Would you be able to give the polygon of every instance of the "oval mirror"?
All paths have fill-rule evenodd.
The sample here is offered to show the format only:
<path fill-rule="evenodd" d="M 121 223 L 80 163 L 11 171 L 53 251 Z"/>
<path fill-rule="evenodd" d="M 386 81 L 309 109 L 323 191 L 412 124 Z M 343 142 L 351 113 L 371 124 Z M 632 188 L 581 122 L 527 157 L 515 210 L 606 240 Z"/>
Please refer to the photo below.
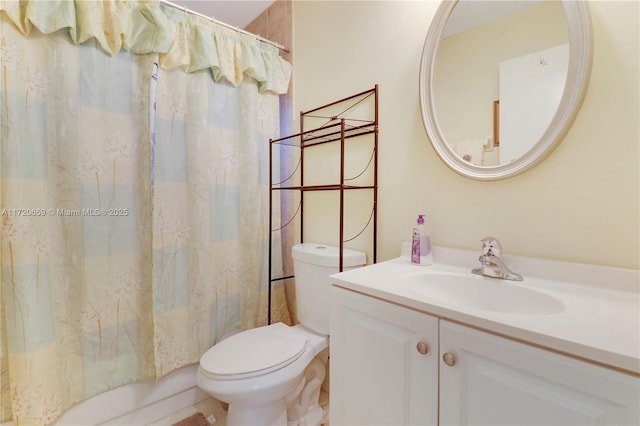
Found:
<path fill-rule="evenodd" d="M 590 74 L 592 50 L 590 19 L 586 5 L 581 1 L 538 0 L 532 1 L 519 0 L 507 1 L 460 0 L 443 2 L 437 10 L 427 35 L 422 55 L 420 74 L 420 101 L 424 124 L 433 147 L 442 160 L 457 173 L 478 180 L 497 180 L 514 176 L 536 165 L 558 145 L 572 124 L 584 98 Z"/>

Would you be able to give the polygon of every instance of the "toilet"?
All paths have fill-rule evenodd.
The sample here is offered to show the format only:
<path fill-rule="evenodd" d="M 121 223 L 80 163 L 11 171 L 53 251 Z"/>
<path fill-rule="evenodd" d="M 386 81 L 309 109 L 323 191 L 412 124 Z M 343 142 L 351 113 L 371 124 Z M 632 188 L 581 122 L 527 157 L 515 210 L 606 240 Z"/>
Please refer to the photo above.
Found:
<path fill-rule="evenodd" d="M 315 243 L 296 244 L 292 249 L 295 279 L 297 313 L 300 324 L 293 326 L 277 323 L 240 332 L 222 340 L 211 348 L 201 357 L 197 375 L 197 385 L 205 392 L 217 399 L 229 404 L 226 422 L 228 426 L 267 425 L 320 425 L 323 413 L 319 403 L 320 388 L 325 378 L 329 341 L 329 311 L 330 275 L 339 271 L 339 248 Z M 343 271 L 353 269 L 366 263 L 366 254 L 353 250 L 343 249 Z"/>

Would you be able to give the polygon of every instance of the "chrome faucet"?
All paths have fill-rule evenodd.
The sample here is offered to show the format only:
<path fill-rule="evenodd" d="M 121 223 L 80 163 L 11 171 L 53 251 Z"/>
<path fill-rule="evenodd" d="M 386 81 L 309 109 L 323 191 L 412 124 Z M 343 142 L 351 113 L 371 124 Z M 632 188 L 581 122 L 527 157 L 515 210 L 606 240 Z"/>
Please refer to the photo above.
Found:
<path fill-rule="evenodd" d="M 471 272 L 475 274 L 480 275 L 514 281 L 522 281 L 523 279 L 522 275 L 512 272 L 505 264 L 502 258 L 502 250 L 500 242 L 495 237 L 487 237 L 481 240 L 483 253 L 479 258 L 479 260 L 482 266 L 478 268 L 474 268 Z"/>

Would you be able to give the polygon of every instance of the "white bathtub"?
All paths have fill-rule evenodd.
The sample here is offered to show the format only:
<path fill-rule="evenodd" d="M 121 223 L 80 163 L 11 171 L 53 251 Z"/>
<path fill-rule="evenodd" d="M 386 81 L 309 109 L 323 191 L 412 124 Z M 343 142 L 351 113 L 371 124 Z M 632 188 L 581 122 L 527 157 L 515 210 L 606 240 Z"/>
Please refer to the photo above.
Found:
<path fill-rule="evenodd" d="M 164 377 L 156 383 L 146 384 L 139 383 L 127 385 L 105 392 L 73 406 L 62 415 L 55 424 L 60 426 L 83 425 L 145 425 L 205 399 L 207 395 L 196 386 L 196 377 L 197 363 L 177 370 Z"/>

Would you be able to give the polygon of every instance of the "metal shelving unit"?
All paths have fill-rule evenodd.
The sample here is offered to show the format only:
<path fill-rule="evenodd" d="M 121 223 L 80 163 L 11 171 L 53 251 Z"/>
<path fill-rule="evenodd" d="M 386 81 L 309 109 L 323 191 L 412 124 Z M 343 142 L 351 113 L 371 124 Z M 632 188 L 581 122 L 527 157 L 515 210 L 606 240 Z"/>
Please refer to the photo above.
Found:
<path fill-rule="evenodd" d="M 268 322 L 271 323 L 271 293 L 273 282 L 293 278 L 292 275 L 280 277 L 272 277 L 273 241 L 273 233 L 292 223 L 295 217 L 299 215 L 300 228 L 299 233 L 299 241 L 304 243 L 305 193 L 315 191 L 339 191 L 339 271 L 343 270 L 343 253 L 344 244 L 357 238 L 370 226 L 372 234 L 372 262 L 377 263 L 377 196 L 378 178 L 377 174 L 378 162 L 378 84 L 373 88 L 300 113 L 300 132 L 279 138 L 269 140 L 270 148 L 270 169 L 269 229 L 271 230 L 269 240 L 269 291 Z M 332 143 L 339 143 L 339 178 L 336 183 L 305 185 L 305 150 Z M 361 230 L 355 237 L 345 240 L 344 216 L 345 212 L 345 191 L 367 190 L 372 192 L 372 210 L 369 219 Z M 364 170 L 356 175 L 356 179 L 372 167 L 371 182 L 364 184 L 350 184 L 351 178 L 345 176 L 345 158 L 348 150 L 349 140 L 356 138 L 361 141 L 370 135 L 371 157 Z M 277 230 L 273 229 L 273 200 L 275 191 L 299 191 L 300 195 L 299 205 L 293 217 Z M 274 151 L 280 144 L 299 148 L 299 162 L 293 173 L 283 181 L 277 183 L 273 182 Z M 354 111 L 364 105 L 365 116 L 350 116 Z M 319 125 L 309 126 L 309 122 L 314 122 L 318 120 L 324 121 Z"/>

